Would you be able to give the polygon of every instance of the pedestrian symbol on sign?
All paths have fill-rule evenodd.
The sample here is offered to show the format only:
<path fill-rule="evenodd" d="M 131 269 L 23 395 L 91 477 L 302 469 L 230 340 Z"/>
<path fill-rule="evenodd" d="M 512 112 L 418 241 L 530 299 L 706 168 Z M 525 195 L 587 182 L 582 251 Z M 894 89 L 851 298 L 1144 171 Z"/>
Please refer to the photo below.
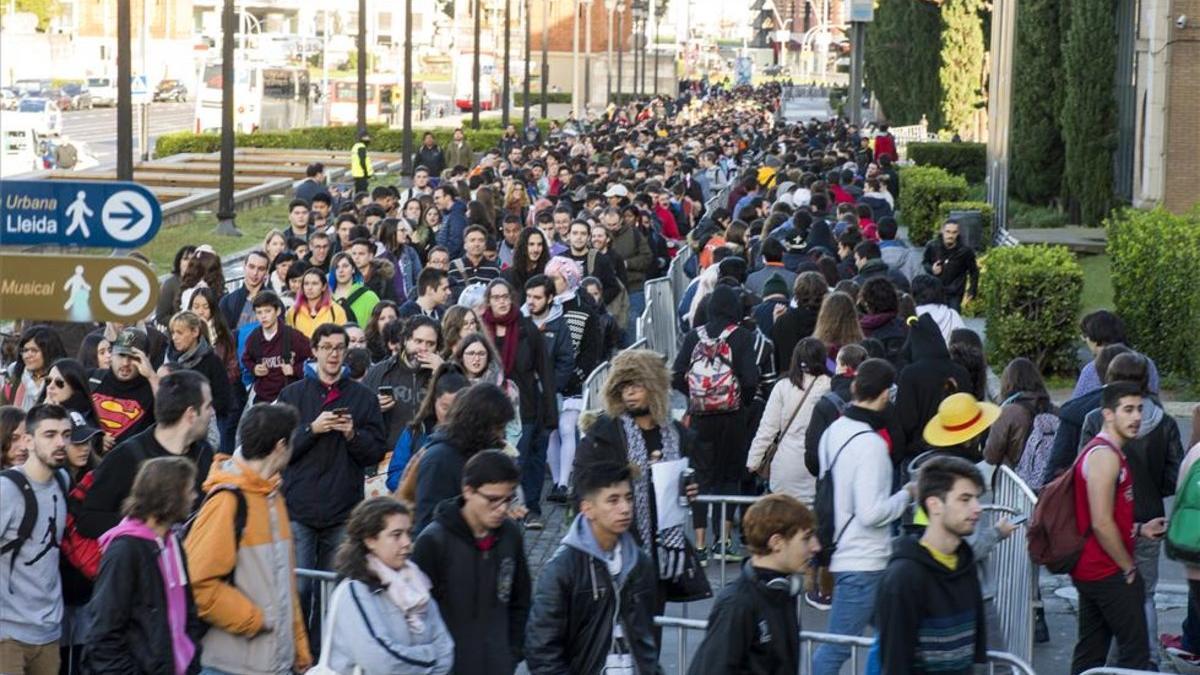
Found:
<path fill-rule="evenodd" d="M 81 190 L 77 194 L 75 201 L 67 207 L 65 212 L 67 216 L 71 218 L 71 223 L 66 232 L 66 236 L 73 234 L 77 229 L 81 229 L 85 238 L 90 237 L 90 231 L 87 225 L 86 218 L 94 215 L 94 211 L 89 208 L 86 203 L 86 192 Z"/>

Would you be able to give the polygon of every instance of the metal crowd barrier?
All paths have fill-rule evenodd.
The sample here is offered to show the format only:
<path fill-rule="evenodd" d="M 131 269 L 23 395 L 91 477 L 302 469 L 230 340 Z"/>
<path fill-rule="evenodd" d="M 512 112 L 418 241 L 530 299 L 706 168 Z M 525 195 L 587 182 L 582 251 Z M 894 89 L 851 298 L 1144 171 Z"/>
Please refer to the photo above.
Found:
<path fill-rule="evenodd" d="M 1033 648 L 1034 602 L 1037 592 L 1038 567 L 1031 560 L 1023 530 L 1019 530 L 995 545 L 985 562 L 996 582 L 995 604 L 1007 651 L 1027 661 L 1032 659 Z M 1011 469 L 1005 466 L 995 468 L 992 478 L 992 504 L 983 514 L 977 527 L 991 527 L 1002 517 L 1023 514 L 1032 514 L 1038 500 L 1025 482 Z"/>
<path fill-rule="evenodd" d="M 1114 667 L 1099 667 L 1084 671 L 1081 675 L 1145 675 L 1158 672 L 1160 671 L 1148 671 Z"/>
<path fill-rule="evenodd" d="M 724 542 L 730 539 L 729 525 L 733 517 L 732 510 L 736 510 L 737 506 L 747 506 L 756 502 L 761 496 L 723 495 L 698 495 L 694 503 L 707 504 L 707 511 L 705 517 L 705 524 L 709 529 L 706 545 L 710 546 L 715 542 Z M 718 593 L 726 584 L 727 576 L 727 565 L 730 563 L 723 556 L 720 560 L 710 559 L 709 566 L 719 562 L 719 584 L 713 588 L 714 594 Z M 711 525 L 714 513 L 719 508 L 719 524 L 720 538 L 713 537 Z"/>
<path fill-rule="evenodd" d="M 659 278 L 647 282 L 644 287 L 646 299 L 646 310 L 639 325 L 648 341 L 648 348 L 663 354 L 669 364 L 673 363 L 678 349 L 678 340 L 677 321 L 675 315 L 675 298 L 669 278 Z"/>
<path fill-rule="evenodd" d="M 686 291 L 691 280 L 685 270 L 686 262 L 694 255 L 690 247 L 684 245 L 679 251 L 668 267 L 667 278 L 670 284 L 672 296 L 669 304 L 671 308 L 675 307 Z"/>
<path fill-rule="evenodd" d="M 603 388 L 611 369 L 611 364 L 608 360 L 596 367 L 589 375 L 583 385 L 581 410 L 603 409 Z M 643 338 L 639 338 L 625 350 L 647 348 L 647 341 Z"/>
<path fill-rule="evenodd" d="M 329 609 L 329 604 L 334 590 L 337 584 L 339 579 L 336 573 L 328 571 L 311 569 L 297 568 L 295 572 L 297 578 L 305 578 L 319 585 L 321 617 L 323 620 Z"/>
<path fill-rule="evenodd" d="M 851 650 L 850 661 L 852 675 L 857 675 L 863 671 L 859 664 L 866 662 L 860 658 L 860 651 L 869 650 L 874 643 L 874 637 L 844 635 L 802 630 L 800 634 L 801 646 L 801 673 L 811 673 L 815 644 L 835 644 L 849 646 Z M 689 659 L 686 636 L 687 631 L 706 631 L 707 620 L 662 616 L 655 616 L 655 625 L 665 628 L 674 628 L 677 632 L 678 654 L 677 673 L 686 673 Z M 1026 660 L 1008 652 L 988 650 L 988 675 L 995 675 L 998 666 L 1005 668 L 1000 672 L 1008 672 L 1017 675 L 1036 675 L 1036 672 Z M 1083 674 L 1139 675 L 1144 671 L 1134 671 L 1119 669 L 1095 669 Z"/>

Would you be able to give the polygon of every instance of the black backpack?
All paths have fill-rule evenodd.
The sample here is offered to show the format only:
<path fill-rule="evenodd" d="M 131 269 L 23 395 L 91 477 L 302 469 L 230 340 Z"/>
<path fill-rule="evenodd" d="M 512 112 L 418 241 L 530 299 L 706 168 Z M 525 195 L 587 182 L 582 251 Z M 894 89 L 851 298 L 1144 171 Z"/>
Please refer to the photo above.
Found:
<path fill-rule="evenodd" d="M 22 517 L 18 525 L 15 539 L 0 547 L 0 556 L 9 555 L 10 578 L 20 551 L 25 542 L 31 538 L 38 519 L 38 508 L 36 496 L 30 483 L 24 473 L 15 468 L 11 468 L 6 470 L 0 471 L 0 475 L 14 482 L 20 491 L 24 502 Z M 65 508 L 69 488 L 63 474 L 58 471 L 54 471 L 53 476 L 63 495 Z"/>
<path fill-rule="evenodd" d="M 236 497 L 236 508 L 234 522 L 234 540 L 235 552 L 240 546 L 240 542 L 247 522 L 247 504 L 245 496 L 238 486 L 231 484 L 220 484 L 215 486 L 207 492 L 201 505 L 191 517 L 184 524 L 181 539 L 186 539 L 204 505 L 210 501 L 216 495 L 222 492 L 230 492 Z M 236 568 L 236 562 L 234 569 L 225 577 L 225 581 L 232 585 Z"/>
<path fill-rule="evenodd" d="M 818 558 L 819 566 L 828 567 L 841 537 L 854 517 L 853 513 L 840 531 L 836 531 L 836 524 L 833 471 L 842 451 L 857 437 L 872 432 L 868 431 L 859 431 L 851 436 L 838 450 L 833 456 L 828 468 L 817 480 L 814 507 L 817 523 L 817 535 L 821 548 Z"/>
<path fill-rule="evenodd" d="M 364 325 L 364 323 L 359 321 L 352 309 L 352 305 L 370 289 L 365 285 L 362 285 L 345 298 L 337 300 L 338 304 L 344 309 L 347 317 L 347 322 L 356 323 L 360 325 Z"/>

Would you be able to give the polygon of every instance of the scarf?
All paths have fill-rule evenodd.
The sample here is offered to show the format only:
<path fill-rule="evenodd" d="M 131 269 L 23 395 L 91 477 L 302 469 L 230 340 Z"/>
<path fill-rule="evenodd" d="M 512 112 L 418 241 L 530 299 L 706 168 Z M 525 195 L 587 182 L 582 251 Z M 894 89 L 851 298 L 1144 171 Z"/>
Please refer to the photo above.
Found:
<path fill-rule="evenodd" d="M 169 348 L 168 359 L 170 362 L 178 364 L 181 368 L 193 370 L 207 354 L 212 351 L 206 338 L 201 336 L 195 345 L 185 352 L 180 353 L 172 344 Z"/>
<path fill-rule="evenodd" d="M 623 413 L 620 418 L 626 442 L 629 461 L 640 468 L 644 478 L 634 481 L 634 505 L 637 529 L 643 544 L 648 548 L 653 544 L 658 564 L 658 579 L 671 580 L 678 578 L 685 569 L 687 543 L 682 525 L 675 525 L 659 531 L 652 515 L 651 503 L 652 499 L 649 454 L 642 433 L 629 413 Z M 660 427 L 663 443 L 662 460 L 669 461 L 680 459 L 680 444 L 678 432 L 670 423 Z"/>
<path fill-rule="evenodd" d="M 431 598 L 430 593 L 431 583 L 427 576 L 413 563 L 408 562 L 398 570 L 391 568 L 372 554 L 367 554 L 366 559 L 368 569 L 377 575 L 385 588 L 387 598 L 404 612 L 407 625 L 411 633 L 419 634 L 424 633 L 426 616 Z"/>
<path fill-rule="evenodd" d="M 481 318 L 494 342 L 499 342 L 502 362 L 506 376 L 511 376 L 514 367 L 519 345 L 519 338 L 518 321 L 521 314 L 514 304 L 507 315 L 497 317 L 492 312 L 490 306 L 484 310 Z M 496 329 L 501 326 L 505 328 L 505 336 L 501 339 L 496 336 Z"/>

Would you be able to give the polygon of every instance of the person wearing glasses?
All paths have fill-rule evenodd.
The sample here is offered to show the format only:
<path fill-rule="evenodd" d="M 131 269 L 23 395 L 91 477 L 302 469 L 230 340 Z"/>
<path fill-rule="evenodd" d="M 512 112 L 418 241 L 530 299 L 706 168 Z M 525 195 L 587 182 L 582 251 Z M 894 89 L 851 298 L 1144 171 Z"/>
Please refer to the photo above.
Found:
<path fill-rule="evenodd" d="M 531 603 L 531 579 L 523 543 L 522 528 L 507 515 L 517 496 L 519 473 L 515 462 L 501 451 L 487 449 L 472 456 L 462 468 L 461 493 L 438 504 L 433 522 L 420 533 L 413 547 L 412 561 L 430 577 L 432 592 L 455 644 L 454 672 L 461 675 L 512 673 L 523 658 L 525 627 Z"/>
<path fill-rule="evenodd" d="M 306 365 L 304 378 L 285 387 L 276 401 L 294 406 L 299 412 L 299 426 L 292 442 L 292 456 L 283 474 L 284 493 L 295 543 L 295 566 L 304 569 L 332 570 L 334 552 L 345 537 L 345 523 L 351 511 L 364 497 L 363 483 L 364 469 L 379 464 L 386 451 L 384 422 L 376 394 L 350 378 L 343 368 L 349 338 L 344 326 L 324 322 L 311 333 L 311 345 L 315 360 Z M 309 614 L 318 588 L 307 578 L 300 578 L 298 586 L 303 615 L 315 617 L 309 627 L 310 638 L 315 644 L 320 637 L 319 613 Z"/>

